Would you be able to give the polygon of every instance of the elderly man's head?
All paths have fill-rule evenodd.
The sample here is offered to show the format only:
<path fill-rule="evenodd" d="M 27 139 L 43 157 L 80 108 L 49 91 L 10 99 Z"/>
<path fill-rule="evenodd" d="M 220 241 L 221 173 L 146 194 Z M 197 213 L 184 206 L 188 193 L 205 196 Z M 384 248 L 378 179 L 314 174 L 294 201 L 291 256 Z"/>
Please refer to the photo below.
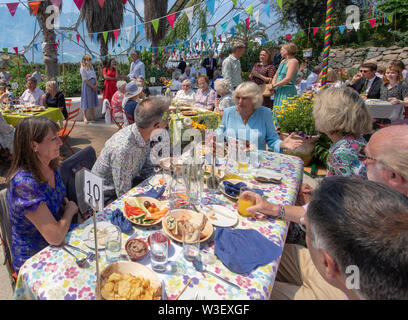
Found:
<path fill-rule="evenodd" d="M 27 79 L 26 88 L 29 89 L 30 91 L 34 91 L 37 86 L 37 79 L 34 77 L 30 77 Z"/>
<path fill-rule="evenodd" d="M 385 185 L 362 179 L 345 177 L 331 177 L 323 180 L 320 186 L 316 189 L 308 206 L 306 224 L 306 241 L 314 264 L 321 275 L 327 282 L 343 291 L 350 298 L 389 300 L 408 300 L 408 278 L 406 274 L 408 266 L 408 198 Z"/>
<path fill-rule="evenodd" d="M 137 51 L 132 51 L 131 54 L 131 59 L 134 61 L 138 60 L 139 56 L 139 52 Z"/>
<path fill-rule="evenodd" d="M 400 192 L 408 196 L 408 125 L 397 125 L 384 128 L 373 134 L 368 143 L 365 150 L 365 156 L 361 155 L 361 160 L 364 160 L 367 170 L 367 175 L 370 180 L 383 183 Z"/>

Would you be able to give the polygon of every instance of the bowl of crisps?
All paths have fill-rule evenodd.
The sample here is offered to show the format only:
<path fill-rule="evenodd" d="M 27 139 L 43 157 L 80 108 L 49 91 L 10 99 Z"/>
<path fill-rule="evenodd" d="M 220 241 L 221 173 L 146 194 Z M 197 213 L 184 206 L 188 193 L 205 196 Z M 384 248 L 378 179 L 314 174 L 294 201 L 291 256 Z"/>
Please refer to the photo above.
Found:
<path fill-rule="evenodd" d="M 155 273 L 147 267 L 139 263 L 127 261 L 117 261 L 107 266 L 101 273 L 100 279 L 101 283 L 101 295 L 104 300 L 161 300 L 161 282 Z"/>

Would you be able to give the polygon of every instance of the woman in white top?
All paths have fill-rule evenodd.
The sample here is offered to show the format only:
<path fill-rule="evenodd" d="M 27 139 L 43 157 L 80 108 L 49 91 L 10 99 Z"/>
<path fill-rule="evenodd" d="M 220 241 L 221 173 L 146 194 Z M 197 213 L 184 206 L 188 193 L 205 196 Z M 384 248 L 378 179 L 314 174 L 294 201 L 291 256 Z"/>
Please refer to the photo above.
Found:
<path fill-rule="evenodd" d="M 222 98 L 216 98 L 215 101 L 215 106 L 216 112 L 218 112 L 222 118 L 224 110 L 224 109 L 235 105 L 235 104 L 232 99 L 231 89 L 231 85 L 229 81 L 225 79 L 221 78 L 217 79 L 214 83 L 214 88 L 216 92 Z"/>
<path fill-rule="evenodd" d="M 181 75 L 181 72 L 177 70 L 173 72 L 172 77 L 171 83 L 170 87 L 171 91 L 177 91 L 181 90 L 181 81 L 180 83 L 179 79 Z"/>
<path fill-rule="evenodd" d="M 176 101 L 185 103 L 190 104 L 192 104 L 194 101 L 194 92 L 191 88 L 191 82 L 187 79 L 183 81 L 181 85 L 182 89 L 177 92 L 175 99 Z"/>
<path fill-rule="evenodd" d="M 93 122 L 95 119 L 94 108 L 98 107 L 99 104 L 97 92 L 97 77 L 92 65 L 92 60 L 89 54 L 85 54 L 82 58 L 80 73 L 82 78 L 81 102 L 80 106 L 83 112 L 83 118 L 86 125 L 88 122 L 86 111 L 89 108 Z"/>

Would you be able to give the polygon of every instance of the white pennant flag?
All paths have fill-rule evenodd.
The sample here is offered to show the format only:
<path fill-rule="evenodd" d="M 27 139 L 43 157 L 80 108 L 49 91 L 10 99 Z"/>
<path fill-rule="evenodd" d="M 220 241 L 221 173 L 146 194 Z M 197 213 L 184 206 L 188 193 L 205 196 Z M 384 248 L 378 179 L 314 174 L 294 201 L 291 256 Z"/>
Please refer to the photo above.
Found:
<path fill-rule="evenodd" d="M 360 22 L 356 22 L 352 24 L 354 29 L 355 29 L 357 32 L 360 26 Z"/>
<path fill-rule="evenodd" d="M 192 22 L 194 11 L 194 7 L 192 7 L 194 6 L 190 7 L 184 10 L 191 24 L 193 21 Z"/>
<path fill-rule="evenodd" d="M 130 37 L 130 35 L 132 27 L 127 27 L 126 29 L 125 27 L 126 34 L 129 41 L 131 40 Z"/>
<path fill-rule="evenodd" d="M 260 13 L 259 8 L 258 10 L 254 12 L 254 17 L 257 24 L 259 24 L 259 19 Z"/>

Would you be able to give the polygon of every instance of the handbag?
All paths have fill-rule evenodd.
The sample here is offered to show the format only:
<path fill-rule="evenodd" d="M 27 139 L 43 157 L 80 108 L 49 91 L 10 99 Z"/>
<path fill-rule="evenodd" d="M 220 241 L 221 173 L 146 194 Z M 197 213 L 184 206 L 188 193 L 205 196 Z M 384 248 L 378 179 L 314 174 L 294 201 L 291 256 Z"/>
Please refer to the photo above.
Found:
<path fill-rule="evenodd" d="M 269 84 L 263 84 L 262 86 L 263 96 L 266 97 L 270 97 L 274 94 L 274 90 L 272 86 L 272 80 L 271 80 L 267 83 Z"/>

